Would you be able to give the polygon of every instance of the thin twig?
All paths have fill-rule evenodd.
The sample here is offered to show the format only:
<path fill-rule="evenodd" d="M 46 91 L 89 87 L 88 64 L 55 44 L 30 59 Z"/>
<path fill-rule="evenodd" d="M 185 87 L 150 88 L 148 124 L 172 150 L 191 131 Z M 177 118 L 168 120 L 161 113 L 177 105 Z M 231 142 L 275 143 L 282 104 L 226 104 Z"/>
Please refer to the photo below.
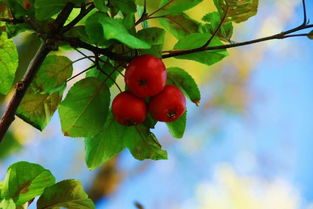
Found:
<path fill-rule="evenodd" d="M 169 5 L 174 2 L 174 0 L 170 0 L 169 2 L 165 4 L 161 7 L 156 10 L 148 15 L 148 17 L 150 17 L 157 13 Z"/>
<path fill-rule="evenodd" d="M 303 25 L 306 25 L 307 23 L 307 16 L 306 5 L 306 1 L 304 0 L 302 0 L 303 12 Z"/>
<path fill-rule="evenodd" d="M 0 22 L 5 22 L 11 24 L 15 24 L 24 23 L 24 20 L 22 19 L 8 18 L 6 18 L 0 17 Z"/>
<path fill-rule="evenodd" d="M 112 75 L 105 72 L 100 68 L 98 68 L 99 71 L 106 76 L 105 82 L 108 78 L 109 79 L 116 85 L 120 92 L 122 92 L 121 88 L 120 87 L 114 79 L 109 75 Z"/>
<path fill-rule="evenodd" d="M 147 9 L 146 0 L 144 0 L 144 7 L 143 12 L 140 18 L 135 22 L 135 26 L 136 26 L 147 19 L 148 15 L 147 14 Z"/>
<path fill-rule="evenodd" d="M 60 32 L 62 33 L 66 32 L 72 28 L 74 26 L 81 20 L 91 11 L 95 8 L 94 4 L 91 4 L 87 9 L 83 7 L 82 7 L 80 12 L 76 18 L 74 19 L 68 24 L 64 27 L 63 28 Z"/>
<path fill-rule="evenodd" d="M 68 82 L 79 76 L 88 71 L 95 67 L 95 65 L 93 65 L 84 70 L 73 76 L 66 81 L 67 82 Z"/>
<path fill-rule="evenodd" d="M 215 46 L 209 46 L 204 48 L 202 47 L 197 48 L 193 49 L 181 50 L 165 51 L 166 54 L 162 55 L 162 59 L 178 56 L 190 54 L 198 52 L 216 50 L 226 49 L 231 48 L 248 45 L 266 41 L 277 39 L 283 39 L 291 37 L 296 37 L 288 34 L 290 34 L 304 29 L 311 28 L 313 27 L 313 23 L 309 25 L 301 25 L 292 29 L 288 30 L 284 32 L 269 36 L 261 38 L 248 41 L 223 45 Z"/>
<path fill-rule="evenodd" d="M 80 53 L 85 57 L 87 58 L 94 63 L 93 67 L 92 68 L 96 66 L 99 71 L 106 76 L 105 82 L 108 78 L 109 79 L 116 85 L 118 89 L 122 92 L 121 88 L 119 86 L 116 82 L 112 77 L 114 71 L 113 71 L 109 74 L 103 71 L 100 67 L 95 60 L 93 60 L 86 55 L 84 53 L 77 49 L 75 49 L 76 51 Z M 85 72 L 90 69 L 86 69 L 88 70 L 82 71 L 79 75 L 75 75 L 75 77 L 76 77 Z M 103 62 L 104 62 L 103 60 L 99 59 L 97 60 L 99 60 Z M 94 57 L 97 59 L 95 55 Z"/>
<path fill-rule="evenodd" d="M 228 14 L 229 8 L 227 3 L 227 6 L 226 11 L 225 11 L 223 16 L 218 26 L 210 38 L 202 47 L 203 48 L 208 47 L 206 46 L 210 46 L 209 45 L 213 39 L 219 31 L 224 23 L 225 20 Z"/>
<path fill-rule="evenodd" d="M 58 31 L 59 33 L 60 28 L 63 27 L 64 24 L 68 18 L 74 7 L 74 4 L 70 2 L 68 3 L 67 3 L 65 7 L 63 9 L 59 14 L 54 22 L 54 25 L 56 25 L 55 31 Z"/>

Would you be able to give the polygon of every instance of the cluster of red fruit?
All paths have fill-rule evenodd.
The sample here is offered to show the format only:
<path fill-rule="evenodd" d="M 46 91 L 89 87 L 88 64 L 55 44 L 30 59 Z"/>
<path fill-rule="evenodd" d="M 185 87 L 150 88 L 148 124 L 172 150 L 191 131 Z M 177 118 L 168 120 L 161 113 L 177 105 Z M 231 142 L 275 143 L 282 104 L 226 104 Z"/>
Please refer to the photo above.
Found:
<path fill-rule="evenodd" d="M 150 113 L 153 119 L 157 121 L 170 122 L 177 120 L 186 110 L 186 100 L 184 95 L 179 88 L 173 85 L 166 85 L 167 77 L 166 68 L 162 60 L 151 55 L 143 55 L 135 58 L 131 61 L 126 69 L 125 78 L 125 82 L 128 88 L 128 90 L 117 95 L 114 99 L 112 105 L 112 111 L 115 118 L 120 124 L 128 126 L 137 125 L 145 121 L 148 112 Z"/>

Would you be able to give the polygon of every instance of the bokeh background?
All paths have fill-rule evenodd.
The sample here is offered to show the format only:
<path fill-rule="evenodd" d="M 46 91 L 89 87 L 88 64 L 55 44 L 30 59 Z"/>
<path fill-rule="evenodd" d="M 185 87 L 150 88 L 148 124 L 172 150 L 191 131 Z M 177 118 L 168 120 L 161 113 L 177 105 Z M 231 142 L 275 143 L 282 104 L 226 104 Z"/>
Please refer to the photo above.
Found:
<path fill-rule="evenodd" d="M 199 108 L 189 103 L 187 130 L 183 139 L 173 139 L 168 133 L 165 124 L 159 124 L 155 131 L 165 149 L 169 151 L 169 159 L 165 161 L 136 161 L 127 150 L 123 152 L 98 169 L 89 172 L 84 162 L 84 149 L 83 140 L 64 137 L 61 132 L 58 116 L 56 113 L 49 126 L 42 133 L 37 131 L 20 121 L 16 121 L 12 128 L 15 138 L 14 142 L 0 145 L 0 180 L 4 177 L 7 167 L 14 162 L 24 160 L 40 164 L 51 170 L 58 180 L 73 178 L 81 180 L 89 194 L 95 201 L 98 209 L 136 209 L 135 202 L 147 209 L 313 209 L 313 94 L 313 41 L 303 37 L 290 39 L 272 41 L 229 50 L 230 55 L 221 62 L 210 67 L 192 62 L 172 59 L 166 60 L 167 66 L 180 66 L 188 71 L 200 85 L 203 98 Z M 300 0 L 261 0 L 258 14 L 244 23 L 236 25 L 233 40 L 242 41 L 273 34 L 296 26 L 302 22 L 302 8 Z M 199 18 L 212 9 L 210 0 L 203 3 L 187 12 L 195 18 Z M 89 63 L 78 63 L 74 65 L 77 73 Z M 176 42 L 169 34 L 166 39 L 168 48 Z M 313 4 L 308 0 L 308 14 L 312 17 Z M 70 54 L 74 61 L 77 54 Z"/>

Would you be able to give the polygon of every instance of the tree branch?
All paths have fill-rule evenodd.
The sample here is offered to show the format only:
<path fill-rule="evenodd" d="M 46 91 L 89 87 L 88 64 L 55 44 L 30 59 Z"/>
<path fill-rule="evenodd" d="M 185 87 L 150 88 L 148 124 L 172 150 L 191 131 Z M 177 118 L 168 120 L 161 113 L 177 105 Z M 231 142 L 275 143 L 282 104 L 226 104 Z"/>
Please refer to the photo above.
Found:
<path fill-rule="evenodd" d="M 283 39 L 292 37 L 303 36 L 303 34 L 299 35 L 289 35 L 289 34 L 302 30 L 309 28 L 313 28 L 313 24 L 309 24 L 311 25 L 301 25 L 292 29 L 280 33 L 265 37 L 248 41 L 241 42 L 237 43 L 223 45 L 207 47 L 201 47 L 193 49 L 181 50 L 165 51 L 162 53 L 168 53 L 161 56 L 164 59 L 173 57 L 178 56 L 190 54 L 198 52 L 206 51 L 217 50 L 232 48 L 253 44 L 266 41 L 277 39 Z"/>
<path fill-rule="evenodd" d="M 8 18 L 6 18 L 0 17 L 0 22 L 5 22 L 11 24 L 15 24 L 24 23 L 24 20 L 22 19 Z"/>
<path fill-rule="evenodd" d="M 132 57 L 126 56 L 122 56 L 113 52 L 110 50 L 106 48 L 100 48 L 87 43 L 80 40 L 81 39 L 70 37 L 60 37 L 59 40 L 62 41 L 66 42 L 74 48 L 81 48 L 86 49 L 94 53 L 95 54 L 100 54 L 108 57 L 113 60 L 117 61 L 121 61 L 128 62 L 132 59 Z"/>
<path fill-rule="evenodd" d="M 8 106 L 6 111 L 3 116 L 0 122 L 0 143 L 3 139 L 5 134 L 15 118 L 15 114 L 17 109 L 23 98 L 26 93 L 27 90 L 34 78 L 44 60 L 50 51 L 49 47 L 44 43 L 41 43 L 41 44 L 36 54 L 30 64 L 22 80 L 17 83 L 15 88 L 15 92 Z"/>
<path fill-rule="evenodd" d="M 69 24 L 62 28 L 60 32 L 62 33 L 66 32 L 72 28 L 74 26 L 81 20 L 92 10 L 95 8 L 94 4 L 91 4 L 87 9 L 84 7 L 82 7 L 80 12 L 76 18 L 72 20 Z"/>
<path fill-rule="evenodd" d="M 63 10 L 61 11 L 54 22 L 54 23 L 56 26 L 56 27 L 55 31 L 59 31 L 63 26 L 68 18 L 73 9 L 75 5 L 74 4 L 70 2 L 71 3 L 67 3 Z"/>

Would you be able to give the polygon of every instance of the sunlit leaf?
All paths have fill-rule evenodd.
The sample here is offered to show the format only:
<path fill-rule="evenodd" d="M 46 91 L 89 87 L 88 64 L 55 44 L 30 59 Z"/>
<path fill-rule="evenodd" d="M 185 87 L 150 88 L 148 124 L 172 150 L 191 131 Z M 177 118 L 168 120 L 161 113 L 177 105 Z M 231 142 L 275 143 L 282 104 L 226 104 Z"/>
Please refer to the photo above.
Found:
<path fill-rule="evenodd" d="M 125 126 L 121 125 L 114 119 L 112 114 L 109 114 L 105 124 L 101 131 L 96 135 L 94 137 L 90 137 L 85 139 L 86 159 L 87 164 L 89 169 L 94 169 L 101 165 L 115 155 L 120 152 L 125 148 L 124 142 L 124 138 L 128 136 L 129 128 Z"/>
<path fill-rule="evenodd" d="M 54 209 L 58 208 L 77 209 L 94 209 L 95 207 L 92 201 L 85 192 L 82 185 L 79 181 L 75 180 L 65 180 L 56 184 L 45 189 L 44 193 L 40 197 L 37 203 L 37 209 Z"/>
<path fill-rule="evenodd" d="M 182 13 L 184 11 L 190 9 L 203 1 L 201 0 L 161 0 L 160 6 L 158 7 L 162 8 L 160 11 L 161 15 L 170 14 L 170 15 Z"/>
<path fill-rule="evenodd" d="M 72 62 L 66 57 L 62 56 L 50 55 L 45 60 L 41 66 L 40 69 L 18 108 L 17 113 L 18 116 L 28 123 L 32 125 L 39 130 L 43 130 L 49 122 L 54 113 L 57 109 L 60 102 L 62 98 L 64 88 L 65 88 L 67 79 L 72 75 L 73 68 L 72 67 Z"/>
<path fill-rule="evenodd" d="M 12 39 L 8 39 L 6 33 L 2 33 L 0 37 L 0 89 L 0 93 L 6 95 L 10 90 L 13 84 L 16 70 L 17 70 L 18 64 L 18 53 L 15 45 Z"/>
<path fill-rule="evenodd" d="M 3 209 L 16 209 L 16 206 L 13 200 L 11 199 L 2 199 L 2 201 L 0 203 L 0 208 Z"/>
<path fill-rule="evenodd" d="M 42 93 L 49 93 L 57 91 L 61 88 L 66 84 L 67 79 L 71 77 L 73 70 L 72 61 L 68 58 L 64 56 L 48 55 L 41 66 L 39 71 L 36 76 L 34 82 L 33 80 L 31 88 Z"/>
<path fill-rule="evenodd" d="M 226 13 L 227 20 L 232 21 L 239 23 L 247 20 L 251 17 L 256 15 L 257 13 L 258 8 L 259 0 L 214 0 L 215 5 L 222 16 Z"/>
<path fill-rule="evenodd" d="M 23 99 L 20 105 L 19 106 L 16 114 L 22 119 L 26 122 L 30 124 L 34 127 L 40 130 L 43 130 L 47 125 L 50 122 L 51 118 L 56 110 L 57 110 L 58 106 L 62 99 L 63 91 L 60 92 L 58 91 L 49 95 L 48 93 L 42 94 L 34 92 L 32 89 L 29 89 Z"/>
<path fill-rule="evenodd" d="M 63 102 L 60 104 L 59 111 L 61 122 L 62 130 L 65 136 L 78 137 L 87 137 L 96 135 L 100 131 L 104 124 L 107 116 L 109 107 L 110 99 L 110 92 L 105 82 L 104 82 L 93 77 L 88 77 L 78 82 L 71 88 Z"/>
<path fill-rule="evenodd" d="M 17 205 L 22 205 L 37 196 L 41 195 L 45 188 L 54 184 L 55 180 L 54 176 L 52 175 L 50 171 L 37 164 L 30 163 L 22 161 L 14 164 L 9 167 L 7 173 L 4 183 L 3 190 L 2 194 L 3 198 L 8 199 L 12 198 Z"/>
<path fill-rule="evenodd" d="M 197 104 L 198 105 L 200 101 L 201 98 L 200 91 L 195 81 L 194 80 L 187 72 L 180 68 L 177 67 L 167 68 L 168 80 L 169 82 L 179 87 L 183 90 L 193 103 Z"/>
<path fill-rule="evenodd" d="M 206 51 L 197 52 L 185 55 L 183 55 L 175 57 L 175 58 L 179 59 L 183 59 L 192 60 L 208 65 L 210 65 L 214 64 L 218 62 L 228 55 L 227 51 L 225 50 L 209 50 L 211 51 L 206 50 Z M 211 35 L 212 34 L 207 34 L 195 33 L 186 36 L 182 39 L 178 41 L 178 43 L 173 47 L 176 49 L 195 49 L 201 47 L 210 39 Z M 213 38 L 209 46 L 213 46 L 222 45 L 221 41 L 217 38 L 215 38 L 217 37 Z"/>
<path fill-rule="evenodd" d="M 93 42 L 99 44 L 104 45 L 108 44 L 109 39 L 110 40 L 116 40 L 132 48 L 138 48 L 147 49 L 151 47 L 148 43 L 145 42 L 130 34 L 120 20 L 111 18 L 102 13 L 97 12 L 99 13 L 95 13 L 87 19 L 86 26 L 86 30 L 89 37 Z"/>

